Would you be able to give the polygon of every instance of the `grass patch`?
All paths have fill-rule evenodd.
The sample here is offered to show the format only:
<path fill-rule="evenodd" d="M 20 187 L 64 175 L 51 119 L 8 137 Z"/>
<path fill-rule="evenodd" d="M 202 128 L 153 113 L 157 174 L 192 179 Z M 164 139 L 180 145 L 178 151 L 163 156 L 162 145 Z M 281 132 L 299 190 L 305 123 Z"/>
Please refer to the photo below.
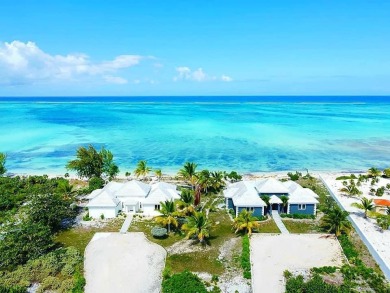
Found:
<path fill-rule="evenodd" d="M 270 220 L 259 222 L 260 226 L 257 230 L 260 233 L 280 233 L 280 231 L 273 219 L 270 219 Z"/>
<path fill-rule="evenodd" d="M 100 228 L 94 227 L 75 227 L 59 232 L 55 237 L 55 242 L 56 242 L 66 247 L 74 246 L 80 253 L 84 254 L 85 249 L 87 245 L 93 237 L 95 233 L 100 232 L 119 232 L 120 229 L 124 221 L 124 218 L 116 218 L 109 221 L 105 226 Z"/>
<path fill-rule="evenodd" d="M 233 238 L 237 237 L 232 230 L 232 222 L 229 216 L 225 210 L 220 210 L 218 211 L 209 213 L 209 219 L 212 224 L 212 227 L 210 231 L 210 237 L 208 243 L 208 247 L 204 250 L 195 252 L 169 255 L 166 262 L 166 266 L 172 268 L 173 273 L 181 272 L 185 270 L 196 272 L 206 272 L 214 275 L 219 275 L 223 273 L 225 269 L 223 263 L 218 260 L 219 252 L 222 245 L 227 241 Z"/>
<path fill-rule="evenodd" d="M 282 221 L 290 233 L 317 233 L 321 231 L 316 221 L 300 221 L 285 219 L 282 220 Z"/>
<path fill-rule="evenodd" d="M 180 232 L 172 232 L 165 238 L 156 238 L 152 236 L 151 230 L 153 227 L 157 225 L 153 219 L 134 219 L 128 231 L 131 232 L 143 232 L 146 236 L 149 241 L 153 242 L 162 246 L 166 248 L 181 240 L 185 237 L 185 235 L 179 231 Z"/>

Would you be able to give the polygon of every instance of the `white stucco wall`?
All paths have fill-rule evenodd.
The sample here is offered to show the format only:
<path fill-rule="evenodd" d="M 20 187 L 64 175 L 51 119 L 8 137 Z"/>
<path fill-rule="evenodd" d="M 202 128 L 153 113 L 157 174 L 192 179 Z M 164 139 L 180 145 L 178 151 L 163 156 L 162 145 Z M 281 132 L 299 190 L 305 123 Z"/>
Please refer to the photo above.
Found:
<path fill-rule="evenodd" d="M 89 213 L 90 217 L 95 218 L 100 218 L 102 214 L 103 214 L 105 218 L 115 218 L 119 211 L 120 207 L 119 205 L 116 207 L 90 207 L 89 209 Z"/>

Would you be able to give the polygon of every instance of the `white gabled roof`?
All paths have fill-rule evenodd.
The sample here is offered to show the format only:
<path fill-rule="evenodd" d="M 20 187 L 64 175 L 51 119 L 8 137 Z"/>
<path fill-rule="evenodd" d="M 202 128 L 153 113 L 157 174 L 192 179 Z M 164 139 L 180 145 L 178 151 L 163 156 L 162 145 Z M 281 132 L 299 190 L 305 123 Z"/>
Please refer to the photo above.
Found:
<path fill-rule="evenodd" d="M 254 187 L 254 182 L 252 181 L 242 181 L 238 182 L 229 186 L 224 192 L 224 197 L 227 198 L 232 198 L 236 196 L 240 195 L 251 189 L 255 190 Z"/>
<path fill-rule="evenodd" d="M 103 190 L 108 192 L 112 194 L 112 195 L 119 189 L 123 186 L 123 183 L 113 182 L 115 181 L 110 181 L 109 183 L 104 186 Z"/>
<path fill-rule="evenodd" d="M 112 197 L 112 195 L 106 191 L 104 191 L 104 190 L 100 193 L 85 206 L 90 207 L 115 207 L 121 202 L 116 198 Z"/>
<path fill-rule="evenodd" d="M 95 189 L 97 190 L 93 190 L 90 194 L 85 197 L 86 199 L 90 200 L 94 198 L 100 193 L 102 192 L 102 189 Z"/>
<path fill-rule="evenodd" d="M 255 182 L 255 186 L 258 192 L 264 194 L 262 193 L 273 194 L 288 193 L 289 191 L 280 181 L 273 178 L 268 178 L 263 180 Z"/>
<path fill-rule="evenodd" d="M 317 204 L 319 203 L 317 199 L 311 195 L 307 194 L 307 190 L 306 192 L 302 187 L 302 189 L 298 189 L 291 193 L 290 194 L 289 198 L 288 203 L 293 204 Z"/>
<path fill-rule="evenodd" d="M 278 196 L 274 195 L 273 194 L 270 198 L 269 203 L 272 204 L 282 204 L 283 202 Z"/>
<path fill-rule="evenodd" d="M 281 183 L 288 189 L 290 193 L 295 191 L 297 189 L 302 189 L 302 186 L 299 184 L 291 180 L 287 181 Z"/>
<path fill-rule="evenodd" d="M 141 202 L 144 204 L 159 204 L 160 202 L 169 201 L 173 201 L 180 198 L 179 192 L 175 190 L 170 188 L 162 188 L 157 186 L 157 187 L 152 188 L 151 192 L 149 194 L 146 199 Z"/>
<path fill-rule="evenodd" d="M 254 189 L 250 189 L 241 194 L 234 197 L 233 198 L 233 204 L 237 207 L 262 207 L 266 206 L 265 202 L 262 200 Z"/>
<path fill-rule="evenodd" d="M 132 180 L 123 184 L 124 183 L 122 183 L 120 188 L 115 192 L 115 196 L 120 197 L 146 197 L 148 194 L 151 188 L 151 186 L 142 182 L 136 180 Z"/>
<path fill-rule="evenodd" d="M 177 190 L 177 186 L 173 184 L 171 184 L 164 182 L 158 182 L 152 185 L 152 189 L 157 188 L 168 189 Z"/>
<path fill-rule="evenodd" d="M 302 191 L 303 192 L 307 195 L 311 196 L 315 198 L 319 198 L 318 194 L 317 194 L 312 190 L 308 188 L 303 188 Z"/>

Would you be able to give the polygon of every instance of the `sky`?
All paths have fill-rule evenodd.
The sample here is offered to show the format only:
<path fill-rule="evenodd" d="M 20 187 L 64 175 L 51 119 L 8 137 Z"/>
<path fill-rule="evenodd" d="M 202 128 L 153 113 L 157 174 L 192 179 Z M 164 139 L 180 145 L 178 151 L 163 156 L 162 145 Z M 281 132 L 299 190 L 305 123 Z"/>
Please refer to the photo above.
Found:
<path fill-rule="evenodd" d="M 163 95 L 390 95 L 390 0 L 343 0 L 237 1 L 229 0 L 143 1 L 21 0 L 0 0 L 0 96 L 103 96 L 118 95 L 122 96 Z"/>

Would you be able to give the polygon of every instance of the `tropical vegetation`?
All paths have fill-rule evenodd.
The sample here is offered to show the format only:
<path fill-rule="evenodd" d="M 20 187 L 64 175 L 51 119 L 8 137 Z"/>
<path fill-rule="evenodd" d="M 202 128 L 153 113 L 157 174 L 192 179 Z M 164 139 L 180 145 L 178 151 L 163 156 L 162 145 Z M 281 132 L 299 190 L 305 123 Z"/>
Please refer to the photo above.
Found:
<path fill-rule="evenodd" d="M 161 215 L 160 215 L 154 218 L 157 223 L 167 227 L 168 229 L 168 233 L 172 232 L 171 231 L 171 226 L 176 227 L 178 227 L 178 222 L 177 218 L 179 214 L 176 210 L 175 202 L 171 201 L 160 202 L 161 209 L 160 210 Z"/>
<path fill-rule="evenodd" d="M 365 197 L 364 197 L 360 199 L 360 203 L 354 203 L 351 205 L 360 209 L 364 210 L 364 218 L 367 218 L 367 213 L 368 211 L 372 211 L 374 208 L 373 200 L 372 199 L 368 199 Z"/>
<path fill-rule="evenodd" d="M 253 212 L 250 212 L 245 209 L 243 209 L 234 220 L 233 228 L 235 229 L 235 233 L 237 233 L 241 231 L 248 235 L 250 237 L 252 233 L 253 230 L 258 228 L 261 226 L 260 225 L 257 218 L 253 216 Z"/>
<path fill-rule="evenodd" d="M 99 151 L 96 150 L 93 145 L 89 145 L 88 148 L 84 147 L 79 147 L 76 152 L 76 159 L 69 161 L 65 167 L 69 170 L 76 171 L 77 175 L 81 178 L 85 178 L 89 179 L 95 177 L 102 177 L 102 175 L 112 180 L 119 172 L 119 167 L 115 164 L 113 155 L 110 151 L 103 148 Z"/>
<path fill-rule="evenodd" d="M 6 160 L 7 157 L 5 153 L 1 153 L 0 151 L 0 176 L 3 176 L 7 171 L 6 166 L 5 168 Z"/>
<path fill-rule="evenodd" d="M 150 171 L 151 173 L 152 169 L 152 168 L 147 165 L 147 161 L 143 160 L 142 160 L 138 162 L 135 170 L 134 171 L 134 175 L 138 178 L 142 176 L 144 180 L 146 178 Z"/>
<path fill-rule="evenodd" d="M 201 212 L 195 212 L 192 216 L 187 217 L 187 223 L 186 223 L 182 226 L 182 230 L 186 232 L 187 233 L 186 237 L 188 238 L 186 239 L 193 239 L 193 238 L 197 239 L 200 243 L 204 244 L 206 240 L 210 235 L 210 230 L 211 226 L 207 217 L 205 213 Z"/>
<path fill-rule="evenodd" d="M 339 207 L 335 206 L 334 205 L 333 209 L 328 210 L 326 214 L 322 217 L 321 222 L 321 227 L 325 229 L 328 233 L 333 233 L 337 236 L 339 236 L 343 233 L 348 234 L 351 232 L 352 228 L 351 224 L 348 220 L 347 218 L 349 214 L 347 211 L 342 211 Z"/>

